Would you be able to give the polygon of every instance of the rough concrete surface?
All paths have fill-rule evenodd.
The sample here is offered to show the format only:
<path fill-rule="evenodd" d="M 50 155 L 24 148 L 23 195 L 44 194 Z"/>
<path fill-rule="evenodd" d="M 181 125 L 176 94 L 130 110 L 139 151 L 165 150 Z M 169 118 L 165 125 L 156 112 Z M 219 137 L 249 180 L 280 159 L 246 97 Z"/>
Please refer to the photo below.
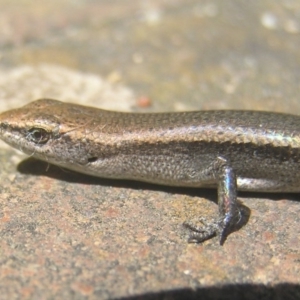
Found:
<path fill-rule="evenodd" d="M 221 247 L 216 239 L 209 240 L 201 245 L 187 244 L 185 232 L 181 225 L 184 221 L 202 216 L 211 217 L 217 214 L 216 191 L 169 188 L 140 183 L 99 179 L 70 172 L 27 157 L 1 143 L 0 158 L 2 167 L 0 178 L 0 299 L 201 299 L 300 299 L 300 195 L 240 194 L 239 199 L 244 207 L 246 219 L 244 226 L 230 235 Z M 0 111 L 19 106 L 41 97 L 47 97 L 117 110 L 158 111 L 221 109 L 231 108 L 281 111 L 299 114 L 300 108 L 300 2 L 296 0 L 271 1 L 219 0 L 169 0 L 61 1 L 0 0 Z"/>

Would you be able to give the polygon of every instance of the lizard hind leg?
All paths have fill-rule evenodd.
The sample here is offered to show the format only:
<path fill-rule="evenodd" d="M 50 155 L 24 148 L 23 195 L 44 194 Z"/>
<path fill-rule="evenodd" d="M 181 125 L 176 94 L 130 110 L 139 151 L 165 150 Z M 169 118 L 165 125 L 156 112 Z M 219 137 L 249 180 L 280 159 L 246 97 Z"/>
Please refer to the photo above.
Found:
<path fill-rule="evenodd" d="M 217 235 L 220 239 L 220 244 L 223 244 L 228 234 L 232 231 L 236 224 L 240 222 L 241 218 L 241 213 L 237 201 L 237 184 L 236 175 L 234 171 L 227 161 L 227 160 L 219 156 L 214 166 L 214 173 L 216 174 L 216 178 L 218 182 L 218 195 L 219 217 L 214 221 L 208 222 L 203 218 L 199 219 L 203 226 L 194 226 L 186 222 L 182 225 L 186 228 L 190 230 L 189 242 L 200 243 Z"/>

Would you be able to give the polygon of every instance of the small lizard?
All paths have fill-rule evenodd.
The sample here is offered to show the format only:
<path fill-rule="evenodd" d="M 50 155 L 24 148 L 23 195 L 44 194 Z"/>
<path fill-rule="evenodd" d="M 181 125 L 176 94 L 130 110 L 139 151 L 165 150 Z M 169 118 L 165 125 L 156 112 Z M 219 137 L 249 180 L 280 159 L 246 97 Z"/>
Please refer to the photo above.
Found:
<path fill-rule="evenodd" d="M 201 242 L 215 235 L 219 235 L 221 244 L 242 216 L 237 202 L 237 190 L 272 192 L 300 192 L 300 116 L 279 113 L 252 111 L 204 111 L 161 113 L 127 113 L 110 111 L 47 99 L 40 99 L 21 108 L 8 111 L 0 114 L 0 138 L 12 146 L 32 156 L 50 163 L 82 173 L 106 178 L 135 180 L 173 186 L 196 187 L 216 187 L 218 191 L 219 216 L 213 223 L 197 228 L 185 222 L 185 226 L 191 230 L 189 242 Z"/>

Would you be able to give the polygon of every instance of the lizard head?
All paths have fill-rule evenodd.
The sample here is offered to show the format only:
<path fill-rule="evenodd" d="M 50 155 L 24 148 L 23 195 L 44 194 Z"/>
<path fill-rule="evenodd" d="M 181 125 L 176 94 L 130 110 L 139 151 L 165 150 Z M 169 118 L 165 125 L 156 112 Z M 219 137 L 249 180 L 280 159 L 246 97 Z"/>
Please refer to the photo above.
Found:
<path fill-rule="evenodd" d="M 30 103 L 20 108 L 4 112 L 0 116 L 0 138 L 8 144 L 29 155 L 55 164 L 61 164 L 67 160 L 78 161 L 79 163 L 82 156 L 80 151 L 85 151 L 82 145 L 78 146 L 80 142 L 80 129 L 84 130 L 86 124 L 88 124 L 91 120 L 88 107 L 83 113 L 84 108 L 79 105 L 70 105 L 56 100 L 46 99 L 42 99 Z"/>

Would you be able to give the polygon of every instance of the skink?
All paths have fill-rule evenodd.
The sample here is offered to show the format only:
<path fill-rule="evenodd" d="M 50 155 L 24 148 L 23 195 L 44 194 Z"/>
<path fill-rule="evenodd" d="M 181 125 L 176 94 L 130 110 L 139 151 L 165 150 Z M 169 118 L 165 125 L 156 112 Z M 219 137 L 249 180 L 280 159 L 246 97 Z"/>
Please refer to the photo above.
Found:
<path fill-rule="evenodd" d="M 49 99 L 41 99 L 33 102 L 21 108 L 8 111 L 0 114 L 0 138 L 12 146 L 34 157 L 59 166 L 94 176 L 117 179 L 129 179 L 173 186 L 198 187 L 216 187 L 218 191 L 219 216 L 211 223 L 201 227 L 195 227 L 185 222 L 185 226 L 191 230 L 189 242 L 201 242 L 218 234 L 221 244 L 242 216 L 237 203 L 237 190 L 273 192 L 300 192 L 300 116 L 279 113 L 252 111 L 205 111 L 140 114 L 108 111 Z"/>

